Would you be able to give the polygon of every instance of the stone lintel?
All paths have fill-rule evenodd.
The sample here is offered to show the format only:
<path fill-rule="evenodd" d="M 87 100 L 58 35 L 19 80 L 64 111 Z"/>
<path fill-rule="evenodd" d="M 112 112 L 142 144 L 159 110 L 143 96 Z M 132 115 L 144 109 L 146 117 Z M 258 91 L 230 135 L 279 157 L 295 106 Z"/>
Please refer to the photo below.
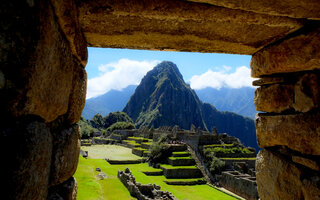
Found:
<path fill-rule="evenodd" d="M 272 43 L 301 28 L 305 22 L 303 20 L 279 16 L 275 16 L 216 6 L 207 4 L 176 0 L 159 0 L 147 1 L 129 0 L 123 1 L 100 0 L 96 1 L 77 1 L 77 5 L 79 12 L 79 21 L 89 46 L 98 47 L 128 48 L 158 50 L 212 52 L 246 54 L 252 54 L 267 45 Z"/>
<path fill-rule="evenodd" d="M 286 16 L 294 18 L 302 18 L 315 19 L 320 20 L 320 6 L 318 0 L 288 0 L 284 1 L 272 0 L 258 0 L 260 1 L 244 0 L 241 1 L 237 0 L 188 0 L 190 1 L 197 2 L 206 3 L 214 5 L 221 6 L 233 9 L 238 9 L 243 10 L 272 15 L 282 16 Z"/>
<path fill-rule="evenodd" d="M 274 115 L 259 113 L 257 115 L 255 121 L 257 137 L 258 144 L 261 148 L 277 146 L 286 146 L 290 149 L 301 152 L 303 154 L 316 155 L 320 155 L 320 150 L 319 146 L 320 142 L 320 112 L 314 113 L 304 113 L 298 114 L 278 115 Z"/>

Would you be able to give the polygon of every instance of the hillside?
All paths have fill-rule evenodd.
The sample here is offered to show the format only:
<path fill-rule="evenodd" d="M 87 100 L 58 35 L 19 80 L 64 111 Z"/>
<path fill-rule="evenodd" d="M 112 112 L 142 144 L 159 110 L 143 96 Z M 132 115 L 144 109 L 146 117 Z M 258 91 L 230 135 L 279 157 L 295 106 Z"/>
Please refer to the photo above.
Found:
<path fill-rule="evenodd" d="M 203 104 L 199 99 L 196 93 L 184 82 L 183 78 L 176 65 L 172 62 L 164 61 L 156 66 L 155 68 L 147 73 L 123 110 L 125 112 L 134 120 L 137 127 L 144 126 L 152 127 L 153 126 L 156 128 L 160 126 L 172 126 L 177 125 L 181 128 L 185 129 L 189 129 L 192 124 L 203 129 L 210 129 L 215 125 L 220 133 L 225 132 L 240 139 L 245 144 L 256 148 L 255 129 L 253 120 L 234 113 L 226 112 L 221 112 L 209 104 Z"/>
<path fill-rule="evenodd" d="M 194 91 L 184 82 L 183 78 L 176 65 L 170 62 L 163 62 L 159 64 L 144 77 L 127 104 L 123 111 L 127 113 L 135 122 L 137 127 L 142 126 L 152 126 L 157 127 L 166 125 L 167 126 L 173 126 L 177 124 L 182 128 L 187 129 L 193 124 L 197 127 L 200 127 L 206 130 L 206 126 L 203 120 L 201 110 L 201 103 Z"/>
<path fill-rule="evenodd" d="M 195 91 L 201 100 L 202 101 L 214 105 L 218 110 L 223 111 L 228 111 L 236 113 L 254 119 L 257 112 L 254 105 L 254 96 L 255 88 L 247 87 L 241 88 L 223 88 L 219 89 L 211 88 L 207 88 L 196 90 Z"/>
<path fill-rule="evenodd" d="M 100 96 L 93 98 L 87 99 L 86 102 L 85 106 L 83 110 L 82 115 L 85 119 L 92 119 L 92 118 L 95 114 L 99 113 L 103 116 L 107 115 L 111 112 L 119 111 L 123 109 L 127 102 L 129 101 L 130 97 L 134 92 L 137 86 L 135 85 L 131 85 L 119 91 L 117 90 L 111 90 L 108 92 Z"/>

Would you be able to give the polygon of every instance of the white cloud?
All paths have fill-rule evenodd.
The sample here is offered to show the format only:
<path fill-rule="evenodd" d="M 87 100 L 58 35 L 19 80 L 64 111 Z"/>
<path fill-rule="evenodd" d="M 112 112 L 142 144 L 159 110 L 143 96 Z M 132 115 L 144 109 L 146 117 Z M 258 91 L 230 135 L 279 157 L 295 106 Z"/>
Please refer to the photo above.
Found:
<path fill-rule="evenodd" d="M 238 67 L 235 72 L 231 73 L 226 73 L 231 70 L 231 67 L 226 66 L 222 66 L 224 70 L 220 71 L 213 71 L 210 69 L 206 72 L 200 75 L 196 75 L 192 76 L 190 80 L 190 84 L 191 88 L 196 89 L 202 89 L 208 87 L 219 89 L 223 87 L 235 88 L 248 87 L 253 87 L 252 84 L 253 78 L 251 78 L 250 74 L 250 70 L 248 67 L 244 66 Z"/>
<path fill-rule="evenodd" d="M 87 99 L 103 94 L 111 90 L 111 89 L 120 90 L 130 85 L 138 85 L 145 74 L 152 69 L 156 65 L 161 61 L 156 60 L 150 61 L 138 61 L 126 59 L 121 59 L 117 62 L 109 63 L 104 65 L 100 65 L 98 69 L 101 73 L 101 75 L 97 77 L 88 80 L 87 91 Z"/>

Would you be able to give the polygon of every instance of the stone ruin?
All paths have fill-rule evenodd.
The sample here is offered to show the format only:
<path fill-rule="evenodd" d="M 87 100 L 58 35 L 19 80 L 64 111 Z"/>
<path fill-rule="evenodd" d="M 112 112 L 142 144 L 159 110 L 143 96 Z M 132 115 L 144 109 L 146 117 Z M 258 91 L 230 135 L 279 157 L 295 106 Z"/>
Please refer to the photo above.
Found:
<path fill-rule="evenodd" d="M 221 186 L 234 193 L 249 200 L 256 200 L 259 198 L 257 190 L 256 177 L 250 176 L 249 174 L 241 173 L 237 171 L 223 171 L 219 182 Z"/>
<path fill-rule="evenodd" d="M 80 145 L 80 137 L 78 123 L 85 103 L 87 75 L 85 69 L 87 62 L 87 47 L 105 47 L 162 50 L 220 53 L 228 53 L 252 55 L 251 64 L 251 76 L 259 79 L 252 83 L 257 87 L 255 94 L 256 110 L 264 112 L 258 114 L 255 120 L 258 144 L 262 148 L 257 157 L 257 182 L 260 199 L 320 199 L 320 166 L 319 162 L 320 150 L 320 136 L 319 132 L 320 116 L 320 81 L 320 0 L 253 1 L 249 0 L 231 0 L 227 1 L 209 0 L 156 0 L 144 1 L 134 0 L 122 1 L 100 0 L 47 0 L 2 0 L 0 7 L 0 102 L 0 113 L 2 121 L 0 125 L 1 152 L 7 152 L 2 159 L 7 162 L 3 167 L 4 174 L 1 180 L 5 187 L 1 195 L 3 199 L 45 199 L 51 196 L 51 188 L 63 188 L 76 170 Z"/>
<path fill-rule="evenodd" d="M 139 200 L 178 200 L 169 192 L 165 191 L 161 191 L 159 186 L 155 184 L 143 184 L 136 182 L 135 178 L 132 174 L 128 167 L 127 169 L 126 167 L 125 171 L 118 170 L 118 177 L 120 180 L 128 190 L 129 191 L 131 196 L 135 197 Z"/>

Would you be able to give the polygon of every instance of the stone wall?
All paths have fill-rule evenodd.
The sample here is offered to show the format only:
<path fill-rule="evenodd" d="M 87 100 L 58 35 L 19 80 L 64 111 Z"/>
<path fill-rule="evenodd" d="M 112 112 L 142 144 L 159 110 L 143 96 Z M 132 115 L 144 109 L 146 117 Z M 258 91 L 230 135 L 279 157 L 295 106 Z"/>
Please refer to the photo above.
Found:
<path fill-rule="evenodd" d="M 72 176 L 77 168 L 80 146 L 80 134 L 79 127 L 76 123 L 79 119 L 85 103 L 86 87 L 86 73 L 84 69 L 87 61 L 87 45 L 80 28 L 77 16 L 77 11 L 73 1 L 36 1 L 3 1 L 0 6 L 0 97 L 0 111 L 1 115 L 0 132 L 0 146 L 3 153 L 2 158 L 5 163 L 2 167 L 3 176 L 0 181 L 4 187 L 1 193 L 1 199 L 48 199 L 61 197 L 65 199 L 75 199 L 77 190 L 76 180 Z"/>
<path fill-rule="evenodd" d="M 261 78 L 253 82 L 254 85 L 259 86 L 256 90 L 254 99 L 257 110 L 265 112 L 257 114 L 255 122 L 256 126 L 258 145 L 264 149 L 259 152 L 256 164 L 256 172 L 259 196 L 263 199 L 320 199 L 320 131 L 320 114 L 319 110 L 320 94 L 320 81 L 319 77 L 320 61 L 320 30 L 319 26 L 314 26 L 303 29 L 290 37 L 263 49 L 254 54 L 251 62 L 252 76 Z"/>
<path fill-rule="evenodd" d="M 129 191 L 131 196 L 135 197 L 139 200 L 176 200 L 176 198 L 169 192 L 160 190 L 160 186 L 153 184 L 143 184 L 136 182 L 135 178 L 132 174 L 130 170 L 127 168 L 123 171 L 118 170 L 118 177 L 120 180 L 128 190 Z"/>
<path fill-rule="evenodd" d="M 255 177 L 251 177 L 250 175 L 246 174 L 242 174 L 235 171 L 224 171 L 226 172 L 222 172 L 222 175 L 220 180 L 220 184 L 225 188 L 246 199 L 251 200 L 257 200 L 258 198 L 257 186 L 256 182 Z"/>

